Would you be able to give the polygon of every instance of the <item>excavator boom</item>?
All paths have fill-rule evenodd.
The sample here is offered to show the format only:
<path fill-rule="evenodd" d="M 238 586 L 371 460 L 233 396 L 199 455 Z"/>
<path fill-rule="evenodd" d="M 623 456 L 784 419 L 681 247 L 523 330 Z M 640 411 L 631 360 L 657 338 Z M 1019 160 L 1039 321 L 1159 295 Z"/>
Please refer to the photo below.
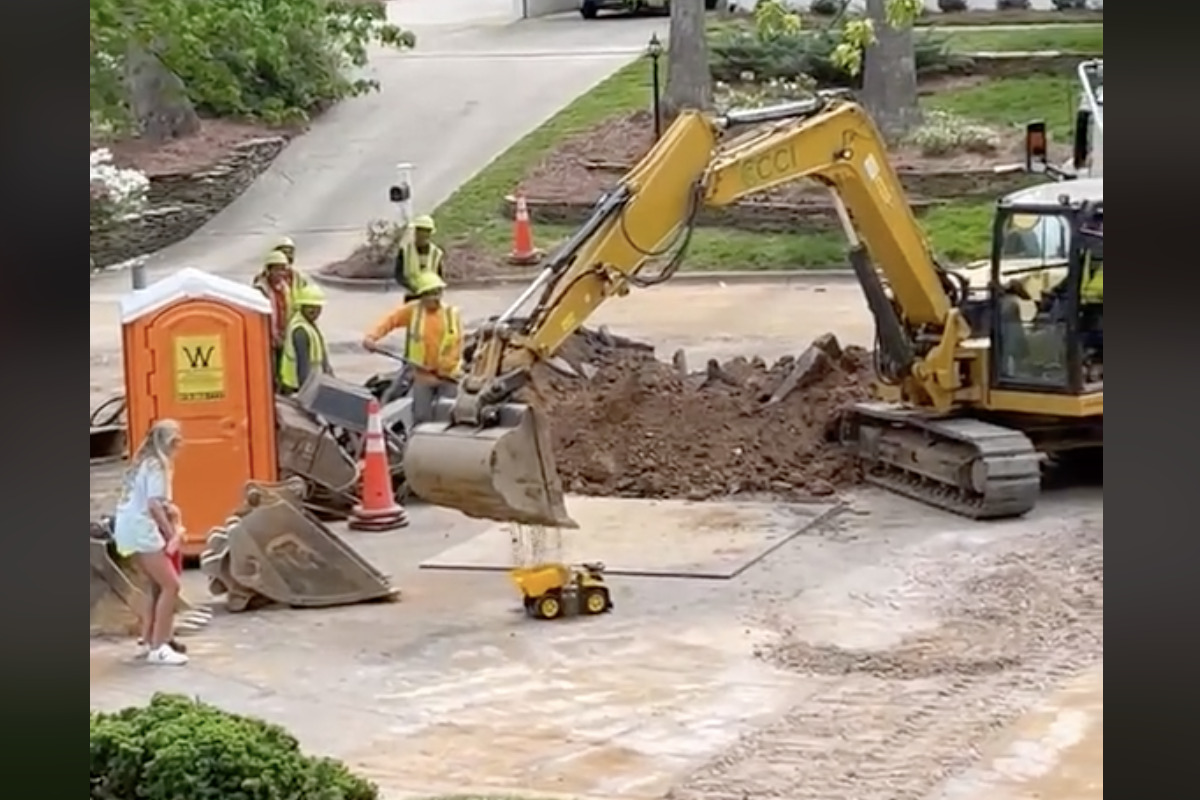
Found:
<path fill-rule="evenodd" d="M 888 159 L 882 138 L 865 112 L 853 103 L 822 95 L 810 100 L 714 117 L 696 112 L 681 113 L 642 161 L 612 190 L 600 199 L 580 231 L 559 249 L 532 285 L 507 312 L 481 329 L 475 355 L 454 400 L 438 403 L 434 422 L 416 426 L 407 446 L 403 465 L 411 490 L 426 501 L 478 517 L 531 525 L 572 527 L 553 457 L 546 419 L 536 408 L 514 401 L 535 363 L 550 357 L 608 298 L 670 280 L 681 262 L 698 212 L 705 206 L 725 206 L 753 193 L 805 177 L 830 187 L 852 245 L 850 256 L 881 330 L 881 345 L 907 391 L 931 407 L 948 408 L 958 389 L 956 371 L 945 367 L 958 342 L 968 334 Z M 533 312 L 516 323 L 518 311 L 538 296 Z M 871 261 L 879 265 L 893 293 L 888 297 Z M 754 125 L 748 134 L 731 137 L 726 129 Z M 651 262 L 663 262 L 658 270 L 647 269 Z"/>

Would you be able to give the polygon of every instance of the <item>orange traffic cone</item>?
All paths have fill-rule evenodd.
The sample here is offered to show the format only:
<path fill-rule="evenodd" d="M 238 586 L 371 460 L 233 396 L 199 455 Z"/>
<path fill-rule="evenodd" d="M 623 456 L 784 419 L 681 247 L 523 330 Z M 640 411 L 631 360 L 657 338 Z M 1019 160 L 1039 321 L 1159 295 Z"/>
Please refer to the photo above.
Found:
<path fill-rule="evenodd" d="M 527 204 L 523 195 L 518 193 L 516 197 L 516 206 L 513 237 L 513 248 L 508 258 L 508 263 L 515 265 L 526 266 L 538 263 L 543 256 L 543 252 L 534 247 L 532 229 Z"/>
<path fill-rule="evenodd" d="M 409 525 L 405 510 L 396 502 L 392 487 L 379 401 L 373 398 L 368 403 L 368 420 L 365 440 L 360 503 L 354 507 L 349 519 L 349 527 L 353 530 L 378 532 L 394 530 Z"/>

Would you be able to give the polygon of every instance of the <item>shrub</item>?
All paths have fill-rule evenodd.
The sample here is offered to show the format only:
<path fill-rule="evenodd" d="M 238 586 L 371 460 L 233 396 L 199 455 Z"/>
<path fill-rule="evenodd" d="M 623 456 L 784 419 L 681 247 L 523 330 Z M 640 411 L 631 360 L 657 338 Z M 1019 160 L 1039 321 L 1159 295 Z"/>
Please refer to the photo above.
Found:
<path fill-rule="evenodd" d="M 222 711 L 216 707 L 175 695 L 156 694 L 148 706 L 129 708 L 110 714 L 92 712 L 90 729 L 90 800 L 222 800 L 229 797 L 244 800 L 378 800 L 378 788 L 353 774 L 340 762 L 302 755 L 296 739 L 279 726 Z"/>
<path fill-rule="evenodd" d="M 138 170 L 120 168 L 113 164 L 111 151 L 101 148 L 90 151 L 90 196 L 91 226 L 93 230 L 105 227 L 130 214 L 135 213 L 144 207 L 149 186 L 149 179 Z"/>
<path fill-rule="evenodd" d="M 833 61 L 833 53 L 840 40 L 835 32 L 823 31 L 788 33 L 765 39 L 746 31 L 735 31 L 719 37 L 710 43 L 710 68 L 714 79 L 728 83 L 740 82 L 744 73 L 753 73 L 758 80 L 780 79 L 793 80 L 806 75 L 823 87 L 860 87 L 862 77 L 854 77 Z M 917 74 L 926 75 L 950 71 L 969 63 L 969 59 L 950 53 L 943 38 L 921 32 L 913 34 Z"/>
<path fill-rule="evenodd" d="M 999 149 L 1001 142 L 998 134 L 991 129 L 944 111 L 931 110 L 926 112 L 923 124 L 906 136 L 906 143 L 918 148 L 922 155 L 930 158 L 964 152 L 992 155 Z"/>
<path fill-rule="evenodd" d="M 714 91 L 716 104 L 722 108 L 756 108 L 811 96 L 814 86 L 812 81 L 805 76 L 792 80 L 775 78 L 760 82 L 754 82 L 751 76 L 747 76 L 747 80 L 735 85 L 730 85 L 720 81 L 715 82 Z"/>
<path fill-rule="evenodd" d="M 1029 10 L 1031 6 L 1030 0 L 996 0 L 996 9 L 1001 11 L 1014 10 Z"/>
<path fill-rule="evenodd" d="M 1081 10 L 1086 10 L 1088 7 L 1088 0 L 1051 0 L 1055 9 L 1060 11 Z"/>
<path fill-rule="evenodd" d="M 367 225 L 365 243 L 362 247 L 362 256 L 374 264 L 390 264 L 394 262 L 400 248 L 402 236 L 407 230 L 406 226 L 395 221 L 384 219 L 373 219 Z"/>
<path fill-rule="evenodd" d="M 956 13 L 968 11 L 968 4 L 967 0 L 938 0 L 937 5 L 940 11 L 947 13 Z"/>
<path fill-rule="evenodd" d="M 350 70 L 367 64 L 367 46 L 374 41 L 401 48 L 415 44 L 412 35 L 386 23 L 384 6 L 335 0 L 91 0 L 91 102 L 102 121 L 125 128 L 130 122 L 122 71 L 125 54 L 132 42 L 148 49 L 181 79 L 196 110 L 206 115 L 257 118 L 273 123 L 298 121 L 338 100 L 378 88 L 373 81 L 348 75 Z"/>

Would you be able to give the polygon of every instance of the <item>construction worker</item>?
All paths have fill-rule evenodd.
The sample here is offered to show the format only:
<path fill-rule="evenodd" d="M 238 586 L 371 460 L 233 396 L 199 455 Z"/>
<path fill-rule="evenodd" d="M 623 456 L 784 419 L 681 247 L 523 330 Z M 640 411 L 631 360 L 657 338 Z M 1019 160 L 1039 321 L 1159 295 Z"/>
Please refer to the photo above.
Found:
<path fill-rule="evenodd" d="M 323 290 L 315 284 L 308 284 L 295 294 L 296 311 L 291 318 L 285 336 L 278 376 L 280 392 L 285 395 L 294 393 L 301 388 L 314 370 L 332 374 L 324 338 L 316 324 L 325 304 L 325 296 Z"/>
<path fill-rule="evenodd" d="M 411 223 L 397 254 L 394 273 L 396 282 L 406 290 L 405 301 L 415 300 L 414 283 L 417 275 L 428 272 L 444 279 L 443 269 L 444 251 L 430 240 L 436 229 L 434 219 L 426 214 L 415 218 Z"/>
<path fill-rule="evenodd" d="M 1085 256 L 1080 294 L 1080 330 L 1086 360 L 1102 363 L 1103 359 L 1103 259 L 1088 252 Z"/>
<path fill-rule="evenodd" d="M 295 262 L 296 246 L 294 242 L 290 237 L 284 236 L 279 239 L 272 252 L 281 252 L 287 259 L 288 265 L 292 266 Z"/>
<path fill-rule="evenodd" d="M 287 328 L 295 309 L 295 297 L 308 283 L 307 278 L 292 267 L 286 251 L 277 248 L 268 253 L 262 270 L 254 279 L 252 285 L 260 291 L 272 304 L 271 341 L 273 360 L 273 369 L 278 373 Z"/>
<path fill-rule="evenodd" d="M 462 370 L 463 334 L 459 309 L 443 302 L 445 281 L 433 272 L 425 271 L 414 276 L 411 290 L 417 299 L 407 301 L 379 322 L 363 339 L 363 347 L 369 351 L 376 351 L 381 340 L 392 332 L 402 328 L 406 330 L 405 360 L 415 369 L 413 388 L 413 418 L 415 423 L 430 421 L 434 404 L 459 377 Z"/>

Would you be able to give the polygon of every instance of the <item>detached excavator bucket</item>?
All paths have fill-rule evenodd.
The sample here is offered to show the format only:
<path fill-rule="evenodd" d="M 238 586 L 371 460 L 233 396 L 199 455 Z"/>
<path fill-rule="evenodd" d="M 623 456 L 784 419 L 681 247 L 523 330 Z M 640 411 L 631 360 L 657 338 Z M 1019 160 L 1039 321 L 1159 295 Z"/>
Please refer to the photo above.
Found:
<path fill-rule="evenodd" d="M 114 556 L 110 538 L 93 524 L 93 532 L 90 542 L 90 630 L 92 635 L 132 635 L 140 630 L 139 614 L 145 597 L 141 584 L 141 577 L 132 565 Z M 184 615 L 194 610 L 181 596 L 176 602 L 176 614 Z"/>
<path fill-rule="evenodd" d="M 449 418 L 453 401 L 442 400 L 435 406 L 434 421 L 415 426 L 406 445 L 403 464 L 409 490 L 428 503 L 457 510 L 470 517 L 531 525 L 570 528 L 579 527 L 567 512 L 561 481 L 554 460 L 546 424 L 538 411 L 527 405 L 507 404 L 501 407 L 498 424 L 483 428 L 450 425 Z"/>
<path fill-rule="evenodd" d="M 214 531 L 209 538 L 209 549 L 202 557 L 202 569 L 232 596 L 249 601 L 253 596 L 292 607 L 313 608 L 343 605 L 395 597 L 397 593 L 385 575 L 377 570 L 327 527 L 302 508 L 302 499 L 286 489 L 286 483 L 275 488 L 258 484 L 247 487 L 246 504 L 227 525 Z M 248 602 L 239 604 L 239 610 L 255 605 Z"/>

